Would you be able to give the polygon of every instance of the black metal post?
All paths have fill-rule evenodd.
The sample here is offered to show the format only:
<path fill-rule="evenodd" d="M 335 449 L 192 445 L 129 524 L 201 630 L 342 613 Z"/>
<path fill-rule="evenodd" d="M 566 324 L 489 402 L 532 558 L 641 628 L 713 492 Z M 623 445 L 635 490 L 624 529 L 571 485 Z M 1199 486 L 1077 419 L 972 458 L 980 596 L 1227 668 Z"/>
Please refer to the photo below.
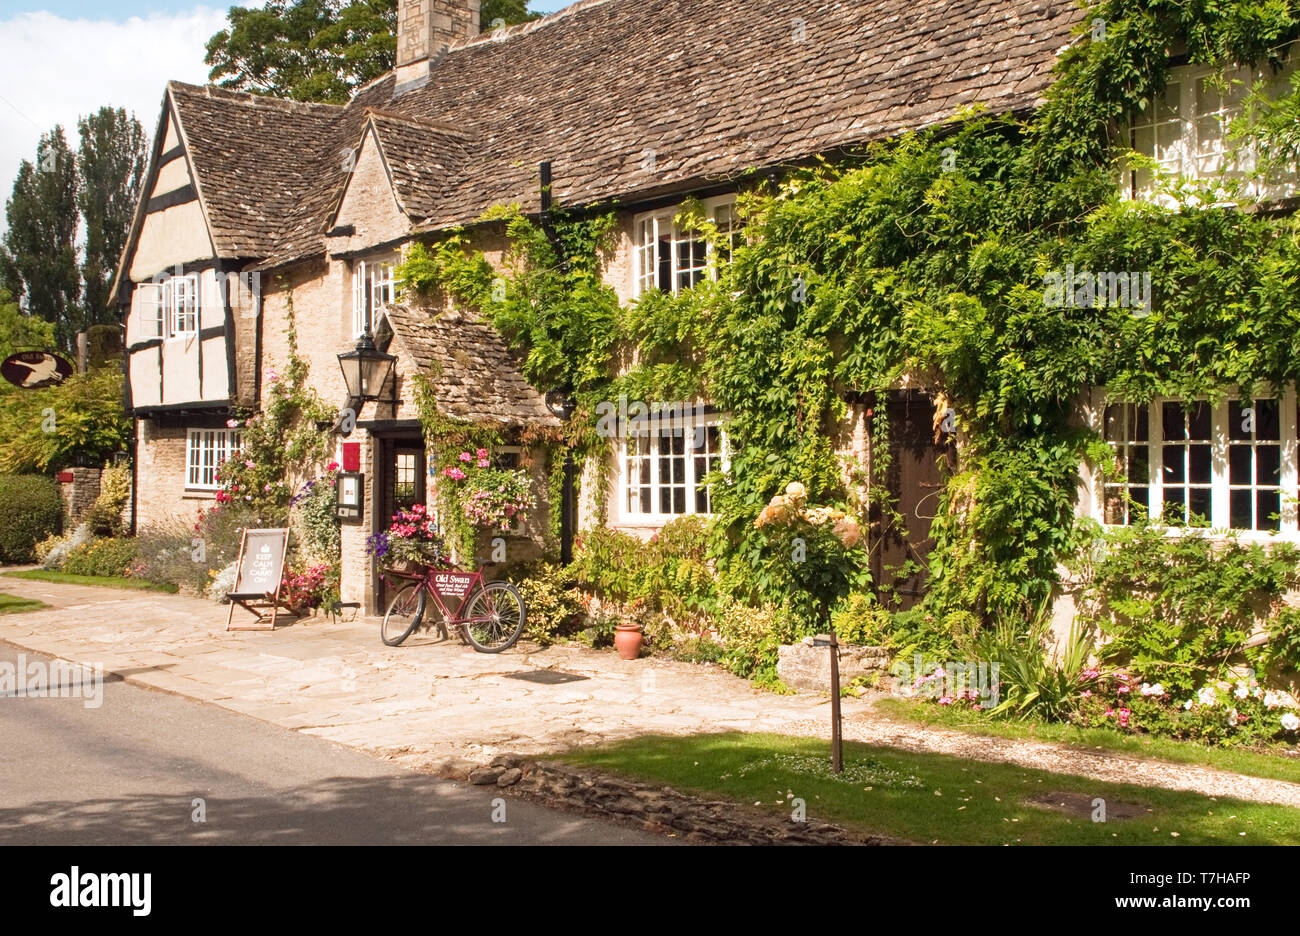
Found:
<path fill-rule="evenodd" d="M 834 626 L 830 625 L 830 655 L 832 739 L 832 772 L 839 774 L 843 768 L 840 693 L 840 684 L 838 660 L 838 650 L 839 646 Z"/>

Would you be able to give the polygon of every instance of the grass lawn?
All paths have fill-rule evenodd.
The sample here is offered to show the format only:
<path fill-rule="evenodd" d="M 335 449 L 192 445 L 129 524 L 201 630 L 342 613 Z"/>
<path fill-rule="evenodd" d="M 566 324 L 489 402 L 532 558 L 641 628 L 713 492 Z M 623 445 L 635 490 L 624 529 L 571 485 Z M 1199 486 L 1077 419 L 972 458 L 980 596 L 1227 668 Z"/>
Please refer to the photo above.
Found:
<path fill-rule="evenodd" d="M 1296 748 L 1277 748 L 1276 753 L 1226 747 L 1209 747 L 1193 742 L 1126 733 L 1102 728 L 1088 729 L 1057 723 L 1007 721 L 979 715 L 968 710 L 955 710 L 927 703 L 887 698 L 875 701 L 875 710 L 901 721 L 952 728 L 967 733 L 1019 739 L 1023 738 L 1061 743 L 1072 747 L 1093 750 L 1100 748 L 1121 753 L 1179 763 L 1194 764 L 1259 777 L 1300 783 L 1300 756 L 1286 752 Z"/>
<path fill-rule="evenodd" d="M 146 590 L 176 593 L 178 589 L 173 583 L 162 584 L 124 577 L 110 576 L 86 576 L 36 569 L 38 570 L 12 571 L 3 574 L 10 577 L 45 581 L 54 583 L 102 586 L 141 590 Z"/>
<path fill-rule="evenodd" d="M 556 759 L 754 806 L 787 817 L 792 814 L 792 798 L 804 799 L 808 818 L 915 842 L 947 844 L 1093 844 L 1097 845 L 1300 844 L 1300 810 L 1138 786 L 1113 784 L 997 763 L 978 763 L 947 755 L 914 753 L 854 743 L 845 743 L 845 771 L 837 778 L 829 772 L 829 742 L 789 736 L 729 733 L 681 737 L 647 737 L 560 755 Z M 1027 801 L 1034 796 L 1054 803 L 1071 798 L 1076 811 L 1049 809 Z M 1108 821 L 1092 822 L 1092 800 L 1106 799 Z"/>
<path fill-rule="evenodd" d="M 35 599 L 31 599 L 0 593 L 0 614 L 18 613 L 37 610 L 49 606 L 45 603 Z"/>

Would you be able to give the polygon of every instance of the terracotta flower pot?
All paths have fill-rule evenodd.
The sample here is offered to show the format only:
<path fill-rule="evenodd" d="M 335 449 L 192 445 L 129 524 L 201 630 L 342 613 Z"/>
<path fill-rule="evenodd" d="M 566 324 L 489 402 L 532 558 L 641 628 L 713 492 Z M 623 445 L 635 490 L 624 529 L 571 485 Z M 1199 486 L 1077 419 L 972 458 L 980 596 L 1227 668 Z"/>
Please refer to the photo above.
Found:
<path fill-rule="evenodd" d="M 614 637 L 614 645 L 621 658 L 627 660 L 637 659 L 643 642 L 643 635 L 641 626 L 637 624 L 623 624 L 617 626 Z"/>

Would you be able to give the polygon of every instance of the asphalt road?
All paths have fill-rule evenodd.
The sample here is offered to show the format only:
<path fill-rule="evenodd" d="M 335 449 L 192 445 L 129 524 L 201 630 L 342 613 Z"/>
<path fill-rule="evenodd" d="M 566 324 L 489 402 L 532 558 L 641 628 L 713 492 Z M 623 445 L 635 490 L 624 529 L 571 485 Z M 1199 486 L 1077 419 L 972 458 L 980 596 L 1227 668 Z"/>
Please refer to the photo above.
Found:
<path fill-rule="evenodd" d="M 379 759 L 211 706 L 108 679 L 99 708 L 87 707 L 83 698 L 30 698 L 0 691 L 0 844 L 669 844 L 671 839 L 509 798 L 499 799 L 492 791 L 399 770 Z M 0 664 L 15 665 L 20 651 L 0 644 Z M 49 659 L 24 652 L 27 661 Z"/>

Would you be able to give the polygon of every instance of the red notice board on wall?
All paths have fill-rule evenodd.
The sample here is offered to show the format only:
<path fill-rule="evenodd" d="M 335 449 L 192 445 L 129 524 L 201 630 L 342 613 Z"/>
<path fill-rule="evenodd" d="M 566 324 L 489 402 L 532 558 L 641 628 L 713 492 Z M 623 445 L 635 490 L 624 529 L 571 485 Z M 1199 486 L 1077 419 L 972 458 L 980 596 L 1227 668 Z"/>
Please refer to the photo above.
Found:
<path fill-rule="evenodd" d="M 361 443 L 357 442 L 344 442 L 342 445 L 342 470 L 346 472 L 360 472 L 360 453 Z"/>

